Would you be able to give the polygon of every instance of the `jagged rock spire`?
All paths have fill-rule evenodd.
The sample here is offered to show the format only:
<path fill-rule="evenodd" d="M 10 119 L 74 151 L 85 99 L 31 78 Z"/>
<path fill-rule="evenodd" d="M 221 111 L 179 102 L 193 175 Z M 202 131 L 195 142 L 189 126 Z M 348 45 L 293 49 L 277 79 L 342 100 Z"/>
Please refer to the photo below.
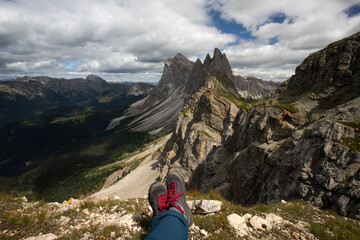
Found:
<path fill-rule="evenodd" d="M 229 80 L 233 79 L 231 67 L 229 62 L 225 54 L 221 53 L 221 51 L 217 48 L 215 48 L 213 58 L 210 58 L 210 56 L 208 53 L 204 61 L 204 67 L 210 71 L 211 72 L 222 76 L 226 76 Z"/>

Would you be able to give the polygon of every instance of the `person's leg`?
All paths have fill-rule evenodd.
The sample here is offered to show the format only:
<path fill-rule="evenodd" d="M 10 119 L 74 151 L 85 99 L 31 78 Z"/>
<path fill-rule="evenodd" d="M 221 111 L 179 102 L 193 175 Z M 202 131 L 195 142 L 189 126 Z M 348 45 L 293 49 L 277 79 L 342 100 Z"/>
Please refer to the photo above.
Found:
<path fill-rule="evenodd" d="M 185 184 L 179 173 L 173 172 L 168 174 L 167 187 L 162 182 L 155 182 L 150 186 L 148 196 L 149 202 L 153 210 L 152 231 L 145 240 L 166 240 L 170 239 L 179 240 L 184 240 L 188 239 L 188 228 L 193 222 L 193 217 L 190 209 L 186 202 L 185 195 Z"/>
<path fill-rule="evenodd" d="M 178 212 L 182 214 L 188 222 L 188 223 L 190 227 L 193 223 L 193 218 L 192 213 L 186 201 L 185 196 L 186 189 L 185 188 L 185 184 L 181 176 L 176 172 L 172 172 L 168 174 L 167 182 L 166 180 L 167 185 L 169 210 L 173 210 Z"/>
<path fill-rule="evenodd" d="M 184 216 L 176 211 L 169 210 L 159 214 L 153 218 L 152 223 L 152 232 L 147 236 L 146 240 L 169 240 L 167 239 L 176 240 L 188 240 L 188 223 Z"/>

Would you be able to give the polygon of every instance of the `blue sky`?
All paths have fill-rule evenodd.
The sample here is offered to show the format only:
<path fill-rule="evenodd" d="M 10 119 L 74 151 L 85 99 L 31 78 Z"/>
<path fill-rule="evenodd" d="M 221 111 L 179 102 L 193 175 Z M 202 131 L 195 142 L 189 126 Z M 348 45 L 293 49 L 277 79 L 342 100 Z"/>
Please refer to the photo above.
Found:
<path fill-rule="evenodd" d="M 311 53 L 325 47 L 330 43 L 360 31 L 360 0 L 303 0 L 299 2 L 291 0 L 254 0 L 250 1 L 240 0 L 161 0 L 156 1 L 140 0 L 61 0 L 19 0 L 15 1 L 0 1 L 0 79 L 9 79 L 25 75 L 43 75 L 68 78 L 85 77 L 89 74 L 95 73 L 107 80 L 114 81 L 159 81 L 165 59 L 171 57 L 180 52 L 193 61 L 197 58 L 204 59 L 206 53 L 212 54 L 215 47 L 220 48 L 227 55 L 234 71 L 244 75 L 252 75 L 266 80 L 283 81 L 292 75 L 296 67 Z"/>

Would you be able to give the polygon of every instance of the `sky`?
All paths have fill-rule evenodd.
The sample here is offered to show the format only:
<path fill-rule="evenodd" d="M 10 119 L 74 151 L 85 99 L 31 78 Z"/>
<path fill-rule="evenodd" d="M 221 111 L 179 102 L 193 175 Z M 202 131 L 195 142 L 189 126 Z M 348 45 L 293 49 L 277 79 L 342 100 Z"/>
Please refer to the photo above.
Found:
<path fill-rule="evenodd" d="M 136 81 L 155 82 L 160 79 L 166 59 L 181 53 L 194 62 L 198 58 L 203 61 L 208 52 L 211 56 L 216 46 L 227 56 L 234 71 L 243 75 L 257 77 L 265 80 L 284 81 L 294 73 L 296 67 L 311 53 L 319 50 L 331 43 L 360 31 L 360 0 L 218 0 L 57 0 L 0 0 L 0 80 L 13 79 L 24 75 L 35 76 L 47 76 L 61 78 L 84 78 L 89 74 L 96 74 L 108 81 Z"/>

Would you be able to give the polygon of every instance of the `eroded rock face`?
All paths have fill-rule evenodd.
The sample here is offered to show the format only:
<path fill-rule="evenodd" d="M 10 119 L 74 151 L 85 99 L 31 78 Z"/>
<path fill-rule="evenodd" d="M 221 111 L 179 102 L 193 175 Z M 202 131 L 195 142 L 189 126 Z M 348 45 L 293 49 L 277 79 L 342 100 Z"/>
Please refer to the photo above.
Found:
<path fill-rule="evenodd" d="M 269 109 L 259 109 L 255 108 L 247 113 L 240 110 L 233 124 L 234 133 L 225 140 L 222 145 L 215 146 L 197 168 L 188 182 L 190 188 L 198 189 L 203 192 L 214 189 L 225 197 L 245 205 L 280 202 L 281 200 L 304 199 L 319 207 L 331 208 L 344 215 L 355 217 L 360 206 L 359 202 L 360 176 L 360 153 L 356 152 L 341 144 L 342 138 L 346 136 L 350 137 L 355 135 L 354 129 L 330 121 L 326 121 L 298 130 L 296 126 L 290 124 L 282 119 L 284 114 L 289 114 L 273 108 Z"/>
<path fill-rule="evenodd" d="M 214 147 L 221 145 L 221 137 L 223 133 L 227 131 L 231 121 L 235 119 L 236 109 L 238 110 L 236 106 L 228 100 L 218 95 L 214 90 L 202 88 L 198 93 L 194 94 L 178 117 L 178 122 L 173 135 L 166 145 L 163 152 L 159 158 L 162 171 L 161 179 L 165 178 L 170 168 L 174 169 L 182 174 L 186 183 L 191 175 Z"/>
<path fill-rule="evenodd" d="M 351 150 L 341 144 L 341 137 L 354 135 L 353 129 L 328 121 L 302 130 L 294 131 L 292 135 L 284 141 L 276 144 L 260 143 L 254 142 L 243 150 L 239 151 L 228 166 L 230 179 L 229 190 L 231 198 L 243 204 L 253 204 L 259 202 L 271 203 L 281 201 L 281 199 L 292 199 L 301 198 L 309 201 L 317 207 L 330 207 L 342 214 L 353 216 L 357 213 L 359 196 L 358 192 L 359 186 L 360 154 Z"/>

